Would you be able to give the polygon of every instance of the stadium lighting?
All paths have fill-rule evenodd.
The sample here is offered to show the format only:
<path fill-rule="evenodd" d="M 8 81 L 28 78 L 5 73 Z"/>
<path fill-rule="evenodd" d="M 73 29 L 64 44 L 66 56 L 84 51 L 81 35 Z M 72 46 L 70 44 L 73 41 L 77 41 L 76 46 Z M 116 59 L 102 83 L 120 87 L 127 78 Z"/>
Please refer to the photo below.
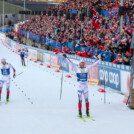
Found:
<path fill-rule="evenodd" d="M 122 32 L 123 26 L 123 15 L 121 15 L 120 20 L 120 34 Z M 124 6 L 124 0 L 121 0 L 121 1 L 120 5 L 123 6 Z"/>
<path fill-rule="evenodd" d="M 26 5 L 25 0 L 24 1 L 24 12 L 25 10 Z M 24 21 L 25 19 L 25 13 L 24 15 Z"/>
<path fill-rule="evenodd" d="M 3 1 L 3 33 L 4 31 L 4 17 L 5 19 L 4 13 L 5 15 L 4 11 L 4 7 L 5 3 L 4 5 L 4 0 Z"/>

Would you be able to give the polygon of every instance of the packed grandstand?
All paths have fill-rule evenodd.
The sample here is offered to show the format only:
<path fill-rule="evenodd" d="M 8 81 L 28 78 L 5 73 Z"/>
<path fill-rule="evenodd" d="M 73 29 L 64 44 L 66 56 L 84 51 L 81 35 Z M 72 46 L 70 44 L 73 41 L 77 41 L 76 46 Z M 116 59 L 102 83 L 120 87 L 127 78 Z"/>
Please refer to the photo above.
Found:
<path fill-rule="evenodd" d="M 123 24 L 123 28 L 124 29 L 120 30 L 120 12 L 119 14 L 120 0 L 108 0 L 104 1 L 96 0 L 69 0 L 65 2 L 48 9 L 41 12 L 39 16 L 30 17 L 30 19 L 26 20 L 24 23 L 19 25 L 18 34 L 17 33 L 19 43 L 26 43 L 21 40 L 22 37 L 29 38 L 34 42 L 32 46 L 37 47 L 36 42 L 40 43 L 45 48 L 52 51 L 56 53 L 66 53 L 79 56 L 86 58 L 93 58 L 97 59 L 100 54 L 105 61 L 112 62 L 116 64 L 120 64 L 131 65 L 132 57 L 132 50 L 130 46 L 132 38 L 132 34 L 134 29 L 134 0 L 125 0 L 124 3 L 125 10 Z M 14 34 L 13 30 L 10 35 L 13 39 Z"/>

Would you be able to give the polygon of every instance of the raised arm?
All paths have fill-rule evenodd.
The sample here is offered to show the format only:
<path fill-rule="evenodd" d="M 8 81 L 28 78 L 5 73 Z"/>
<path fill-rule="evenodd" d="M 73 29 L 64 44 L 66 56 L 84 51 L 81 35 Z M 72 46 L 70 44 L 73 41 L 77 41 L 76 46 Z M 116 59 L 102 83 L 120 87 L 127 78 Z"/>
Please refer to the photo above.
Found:
<path fill-rule="evenodd" d="M 77 72 L 78 68 L 73 62 L 72 64 L 72 61 L 68 58 L 66 58 L 67 62 L 72 66 L 75 72 Z"/>
<path fill-rule="evenodd" d="M 78 68 L 69 58 L 68 59 L 64 53 L 63 56 L 64 57 L 65 57 L 67 62 L 72 66 L 75 72 L 77 72 Z"/>
<path fill-rule="evenodd" d="M 86 66 L 87 70 L 89 70 L 100 62 L 101 60 L 100 59 L 98 60 L 94 63 L 90 65 Z"/>

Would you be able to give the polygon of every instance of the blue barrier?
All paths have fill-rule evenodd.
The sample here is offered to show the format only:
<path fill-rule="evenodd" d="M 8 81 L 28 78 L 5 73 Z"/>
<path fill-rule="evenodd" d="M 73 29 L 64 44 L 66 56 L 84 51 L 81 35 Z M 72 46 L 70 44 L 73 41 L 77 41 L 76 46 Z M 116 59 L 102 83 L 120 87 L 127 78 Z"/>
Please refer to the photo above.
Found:
<path fill-rule="evenodd" d="M 65 45 L 72 51 L 73 50 L 72 46 L 72 42 L 66 42 L 66 44 L 59 43 L 59 42 L 52 39 L 50 39 L 47 37 L 45 37 L 41 38 L 41 37 L 37 35 L 32 33 L 33 32 L 29 32 L 29 38 L 39 41 L 40 41 L 41 39 L 42 43 L 46 44 L 55 48 L 59 47 L 62 52 L 62 46 L 66 46 Z M 92 53 L 93 57 L 95 54 L 96 51 L 98 54 L 105 55 L 105 60 L 109 62 L 112 54 L 109 52 L 104 51 L 102 50 L 98 50 L 95 48 L 92 49 L 91 47 L 82 47 L 81 45 L 77 45 L 79 46 L 76 46 L 74 50 L 76 50 L 80 51 L 84 49 L 85 50 L 90 54 L 92 51 L 93 55 Z M 22 30 L 20 30 L 20 34 L 24 35 L 26 34 L 27 36 L 27 32 Z M 114 60 L 117 58 L 118 54 L 114 54 Z"/>
<path fill-rule="evenodd" d="M 8 32 L 7 33 L 11 32 L 11 29 L 9 28 L 4 28 L 4 32 Z M 3 32 L 3 28 L 0 28 L 0 32 Z"/>
<path fill-rule="evenodd" d="M 118 70 L 106 67 L 99 66 L 99 71 L 98 69 L 99 73 L 99 79 L 102 85 L 104 85 L 104 82 L 105 82 L 105 85 L 116 90 L 121 91 L 121 77 L 120 70 Z M 104 81 L 104 77 L 105 77 L 105 81 Z M 105 74 L 104 72 L 105 70 Z"/>

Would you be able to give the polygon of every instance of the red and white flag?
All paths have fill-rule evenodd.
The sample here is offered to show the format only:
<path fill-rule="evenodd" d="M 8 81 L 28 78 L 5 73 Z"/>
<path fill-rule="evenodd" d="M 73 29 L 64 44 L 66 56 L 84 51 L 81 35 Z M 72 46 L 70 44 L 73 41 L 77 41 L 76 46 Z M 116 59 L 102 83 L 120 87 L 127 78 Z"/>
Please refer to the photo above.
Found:
<path fill-rule="evenodd" d="M 99 29 L 100 28 L 99 23 L 100 16 L 98 12 L 94 11 L 93 13 L 92 26 L 94 29 Z"/>

